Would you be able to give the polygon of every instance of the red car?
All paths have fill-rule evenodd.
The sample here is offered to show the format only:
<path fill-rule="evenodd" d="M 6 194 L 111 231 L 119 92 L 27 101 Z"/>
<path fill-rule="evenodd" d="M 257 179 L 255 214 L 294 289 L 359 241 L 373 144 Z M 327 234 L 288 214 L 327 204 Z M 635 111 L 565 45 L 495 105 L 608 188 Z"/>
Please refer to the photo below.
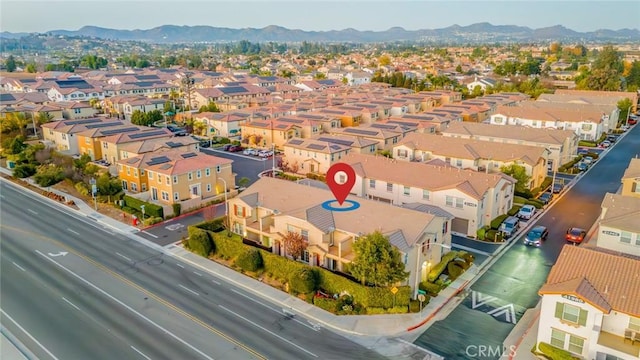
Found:
<path fill-rule="evenodd" d="M 630 125 L 635 125 L 637 122 L 637 120 L 633 118 L 629 118 L 627 122 Z"/>
<path fill-rule="evenodd" d="M 582 242 L 586 236 L 586 231 L 583 229 L 575 227 L 574 227 L 567 229 L 566 235 L 566 239 L 568 242 L 572 242 L 578 244 Z"/>

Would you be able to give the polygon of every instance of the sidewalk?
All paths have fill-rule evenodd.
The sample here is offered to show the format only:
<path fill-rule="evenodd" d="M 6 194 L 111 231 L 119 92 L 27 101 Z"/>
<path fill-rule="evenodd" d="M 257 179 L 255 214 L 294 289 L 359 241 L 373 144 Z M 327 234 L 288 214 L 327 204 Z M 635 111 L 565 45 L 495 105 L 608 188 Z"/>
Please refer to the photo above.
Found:
<path fill-rule="evenodd" d="M 509 360 L 535 360 L 538 358 L 530 351 L 537 342 L 537 337 L 541 304 L 540 300 L 535 308 L 526 310 L 522 317 L 511 332 L 504 341 L 503 345 L 507 350 L 510 355 Z"/>

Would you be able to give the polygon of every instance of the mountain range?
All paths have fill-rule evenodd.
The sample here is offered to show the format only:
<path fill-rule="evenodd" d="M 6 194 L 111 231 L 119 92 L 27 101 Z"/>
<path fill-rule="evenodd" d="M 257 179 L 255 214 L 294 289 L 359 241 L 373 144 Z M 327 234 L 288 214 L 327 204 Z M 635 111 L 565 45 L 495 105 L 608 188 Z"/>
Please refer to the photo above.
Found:
<path fill-rule="evenodd" d="M 605 29 L 588 32 L 578 32 L 559 25 L 536 29 L 513 25 L 494 25 L 484 22 L 466 26 L 454 25 L 445 28 L 437 29 L 406 30 L 400 27 L 394 27 L 384 31 L 361 31 L 350 28 L 342 30 L 320 31 L 307 31 L 296 29 L 290 29 L 273 25 L 262 28 L 247 28 L 237 29 L 207 26 L 187 26 L 165 25 L 145 30 L 120 30 L 86 25 L 78 30 L 53 30 L 46 33 L 55 35 L 93 37 L 104 39 L 126 41 L 140 41 L 154 43 L 229 42 L 244 40 L 255 42 L 302 42 L 354 42 L 358 43 L 404 41 L 445 42 L 522 42 L 551 40 L 558 41 L 640 41 L 640 31 L 636 29 L 609 30 Z M 0 37 L 9 38 L 17 38 L 33 34 L 1 32 Z"/>

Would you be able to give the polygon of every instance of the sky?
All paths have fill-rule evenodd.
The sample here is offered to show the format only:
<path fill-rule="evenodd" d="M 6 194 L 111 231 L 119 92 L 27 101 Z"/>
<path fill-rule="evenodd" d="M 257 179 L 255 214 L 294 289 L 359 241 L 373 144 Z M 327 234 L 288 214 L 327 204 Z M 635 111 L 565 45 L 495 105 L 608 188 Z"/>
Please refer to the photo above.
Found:
<path fill-rule="evenodd" d="M 397 26 L 409 30 L 442 28 L 457 24 L 463 26 L 481 22 L 487 22 L 497 25 L 518 25 L 533 28 L 561 25 L 576 31 L 590 31 L 602 29 L 640 28 L 640 0 L 562 1 L 536 0 L 469 1 L 399 0 L 290 0 L 286 1 L 256 0 L 251 1 L 241 0 L 228 1 L 212 0 L 159 1 L 149 0 L 126 1 L 118 0 L 70 0 L 64 1 L 0 0 L 0 30 L 12 32 L 45 32 L 51 30 L 76 30 L 86 25 L 90 25 L 117 29 L 148 29 L 163 25 L 204 25 L 233 28 L 260 28 L 271 25 L 311 31 L 341 30 L 347 28 L 362 30 L 382 31 Z"/>

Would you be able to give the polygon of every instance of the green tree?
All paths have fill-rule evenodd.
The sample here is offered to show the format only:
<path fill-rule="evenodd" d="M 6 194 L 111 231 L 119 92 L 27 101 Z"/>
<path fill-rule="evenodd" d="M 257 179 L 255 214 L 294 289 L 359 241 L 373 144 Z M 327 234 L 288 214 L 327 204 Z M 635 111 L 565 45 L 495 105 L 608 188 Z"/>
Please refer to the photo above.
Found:
<path fill-rule="evenodd" d="M 579 77 L 576 81 L 577 87 L 581 89 L 612 91 L 620 91 L 622 83 L 621 77 L 624 67 L 621 56 L 612 46 L 605 46 L 599 53 L 592 66 L 590 71 L 586 73 L 586 76 Z"/>
<path fill-rule="evenodd" d="M 137 125 L 145 125 L 146 123 L 146 114 L 140 110 L 134 110 L 134 111 L 131 116 L 131 123 Z"/>
<path fill-rule="evenodd" d="M 37 71 L 36 64 L 34 63 L 28 63 L 25 70 L 29 73 L 36 73 Z"/>
<path fill-rule="evenodd" d="M 515 164 L 505 166 L 501 167 L 501 172 L 516 179 L 515 191 L 520 193 L 524 193 L 529 190 L 528 188 L 531 177 L 526 173 L 525 167 Z"/>
<path fill-rule="evenodd" d="M 199 113 L 206 112 L 220 112 L 220 110 L 215 103 L 216 102 L 210 102 L 206 105 L 204 105 L 199 109 Z"/>
<path fill-rule="evenodd" d="M 628 97 L 617 102 L 617 107 L 619 110 L 619 118 L 618 123 L 622 123 L 626 122 L 627 117 L 632 106 L 632 102 Z"/>
<path fill-rule="evenodd" d="M 470 96 L 475 98 L 483 95 L 483 91 L 480 85 L 476 85 L 472 90 Z"/>
<path fill-rule="evenodd" d="M 117 177 L 112 178 L 108 173 L 104 173 L 96 179 L 96 184 L 99 194 L 99 195 L 106 196 L 112 196 L 118 194 L 122 189 L 120 181 Z"/>
<path fill-rule="evenodd" d="M 636 60 L 632 64 L 628 74 L 626 78 L 627 88 L 628 92 L 634 85 L 636 90 L 640 87 L 640 61 Z"/>
<path fill-rule="evenodd" d="M 352 246 L 355 254 L 355 258 L 349 267 L 351 274 L 365 284 L 369 283 L 378 286 L 386 286 L 406 279 L 410 275 L 406 270 L 399 251 L 391 245 L 388 238 L 378 231 L 359 238 Z"/>
<path fill-rule="evenodd" d="M 5 62 L 5 66 L 7 71 L 9 72 L 13 72 L 15 71 L 17 67 L 15 59 L 13 55 L 10 55 Z"/>
<path fill-rule="evenodd" d="M 459 63 L 456 67 L 456 69 L 455 69 L 457 73 L 462 73 L 463 71 L 462 67 Z"/>

